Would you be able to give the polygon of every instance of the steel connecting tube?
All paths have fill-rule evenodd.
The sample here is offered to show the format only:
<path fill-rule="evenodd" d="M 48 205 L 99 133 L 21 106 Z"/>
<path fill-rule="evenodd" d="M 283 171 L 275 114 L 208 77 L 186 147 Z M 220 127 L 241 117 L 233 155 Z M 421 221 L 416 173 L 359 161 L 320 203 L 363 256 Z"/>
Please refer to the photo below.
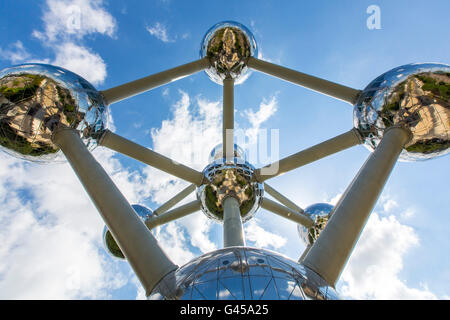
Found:
<path fill-rule="evenodd" d="M 205 69 L 211 64 L 207 58 L 203 58 L 198 60 L 164 71 L 127 83 L 105 90 L 101 92 L 107 104 L 111 104 L 133 96 L 146 91 L 185 77 Z"/>
<path fill-rule="evenodd" d="M 383 137 L 375 151 L 371 154 L 337 204 L 326 226 L 305 257 L 303 263 L 324 278 L 331 286 L 335 285 L 349 257 L 388 178 L 404 146 L 411 138 L 411 132 L 401 127 L 392 127 L 386 130 Z"/>
<path fill-rule="evenodd" d="M 177 267 L 162 250 L 155 239 L 147 228 L 138 217 L 128 202 L 102 167 L 90 153 L 81 139 L 78 132 L 69 128 L 60 128 L 54 132 L 52 140 L 60 147 L 103 219 L 108 228 L 142 284 L 148 295 L 156 284 L 167 274 L 177 269 Z"/>
<path fill-rule="evenodd" d="M 223 218 L 223 230 L 224 244 L 224 248 L 234 246 L 245 246 L 245 241 L 244 236 L 243 225 L 240 212 L 240 208 L 238 200 L 233 197 L 228 197 L 224 199 L 223 204 L 224 211 Z"/>

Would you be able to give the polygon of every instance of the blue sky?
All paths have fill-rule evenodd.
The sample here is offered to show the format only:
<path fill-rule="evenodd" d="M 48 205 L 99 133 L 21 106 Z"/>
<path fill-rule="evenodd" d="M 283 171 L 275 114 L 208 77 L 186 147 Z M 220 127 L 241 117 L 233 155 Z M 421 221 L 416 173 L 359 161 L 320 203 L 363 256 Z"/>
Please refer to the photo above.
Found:
<path fill-rule="evenodd" d="M 450 3 L 446 1 L 292 1 L 280 3 L 275 1 L 101 1 L 74 0 L 52 1 L 5 0 L 0 5 L 0 68 L 26 62 L 41 62 L 59 65 L 80 74 L 101 90 L 198 59 L 201 39 L 206 31 L 218 21 L 233 20 L 246 25 L 254 34 L 263 59 L 360 89 L 380 74 L 397 66 L 414 62 L 439 62 L 449 64 L 450 41 L 448 36 Z M 102 221 L 68 164 L 36 165 L 0 154 L 0 239 L 3 245 L 0 251 L 0 298 L 113 299 L 142 299 L 143 293 L 127 263 L 111 259 L 102 248 Z M 442 157 L 431 161 L 397 164 L 381 196 L 337 287 L 343 298 L 372 299 L 448 299 L 450 295 L 450 245 L 447 234 L 449 222 L 449 157 Z M 220 141 L 222 88 L 200 73 L 112 105 L 110 109 L 115 132 L 200 170 L 206 165 L 206 160 L 196 161 L 191 152 L 204 152 L 204 157 Z M 244 129 L 279 129 L 281 158 L 349 130 L 352 125 L 352 107 L 345 103 L 267 76 L 254 71 L 244 84 L 237 86 L 235 91 L 236 127 Z M 318 202 L 336 202 L 369 154 L 365 147 L 358 146 L 271 180 L 270 184 L 302 207 Z M 187 184 L 106 149 L 98 148 L 93 152 L 131 203 L 141 203 L 155 209 Z M 154 231 L 160 242 L 173 260 L 182 264 L 201 254 L 221 247 L 222 237 L 220 226 L 206 220 L 201 212 Z M 248 244 L 272 249 L 297 260 L 304 248 L 297 234 L 296 225 L 262 210 L 245 226 Z M 366 25 L 368 5 L 377 4 L 381 10 L 381 30 L 369 30 Z M 68 28 L 73 8 L 79 8 L 80 20 L 77 28 Z"/>

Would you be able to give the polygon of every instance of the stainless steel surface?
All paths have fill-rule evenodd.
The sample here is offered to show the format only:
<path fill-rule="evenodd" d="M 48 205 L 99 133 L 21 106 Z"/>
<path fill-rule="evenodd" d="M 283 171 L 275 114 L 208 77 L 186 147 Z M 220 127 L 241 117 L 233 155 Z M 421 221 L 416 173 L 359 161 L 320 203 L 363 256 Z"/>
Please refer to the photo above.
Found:
<path fill-rule="evenodd" d="M 219 84 L 223 84 L 223 80 L 227 78 L 234 79 L 235 84 L 240 84 L 250 75 L 247 65 L 248 58 L 252 56 L 257 56 L 257 47 L 255 39 L 251 32 L 243 25 L 239 23 L 231 21 L 225 21 L 216 24 L 208 30 L 203 39 L 200 51 L 200 56 L 208 58 L 211 66 L 205 70 L 210 79 Z"/>
<path fill-rule="evenodd" d="M 304 214 L 310 217 L 310 219 L 314 222 L 313 226 L 308 228 L 299 224 L 297 227 L 298 232 L 301 239 L 307 247 L 308 246 L 312 245 L 317 239 L 322 231 L 325 227 L 330 217 L 332 211 L 334 207 L 332 205 L 325 203 L 316 203 L 305 208 Z"/>
<path fill-rule="evenodd" d="M 125 257 L 117 243 L 109 230 L 105 224 L 103 231 L 103 244 L 106 252 L 112 257 L 120 259 L 125 260 Z M 136 204 L 131 205 L 138 217 L 144 222 L 148 218 L 153 216 L 153 212 L 148 208 L 144 206 Z"/>
<path fill-rule="evenodd" d="M 315 273 L 306 267 L 284 256 L 268 250 L 245 247 L 230 247 L 205 254 L 193 260 L 177 270 L 170 279 L 174 284 L 170 291 L 164 285 L 158 285 L 151 293 L 148 298 L 154 300 L 171 299 L 192 300 L 313 300 L 338 299 L 337 292 Z"/>
<path fill-rule="evenodd" d="M 267 198 L 263 198 L 262 202 L 261 207 L 271 212 L 281 216 L 294 222 L 305 226 L 309 228 L 313 226 L 313 220 L 307 215 L 302 212 L 298 212 L 291 209 Z"/>
<path fill-rule="evenodd" d="M 157 216 L 165 212 L 170 209 L 185 198 L 190 194 L 196 190 L 196 185 L 192 184 L 188 186 L 180 192 L 173 197 L 167 201 L 153 212 L 155 216 Z"/>
<path fill-rule="evenodd" d="M 95 147 L 98 133 L 107 127 L 107 108 L 102 97 L 93 86 L 81 77 L 63 68 L 42 64 L 24 64 L 5 69 L 0 72 L 0 149 L 18 158 L 40 162 L 55 160 L 63 161 L 64 159 L 58 147 L 51 139 L 52 131 L 56 126 L 61 125 L 75 129 L 79 131 L 84 143 L 91 149 Z"/>
<path fill-rule="evenodd" d="M 128 156 L 161 170 L 180 178 L 197 185 L 201 184 L 203 180 L 203 175 L 202 173 L 166 157 L 152 150 L 137 144 L 108 130 L 105 130 L 98 142 L 99 145 L 104 146 Z"/>
<path fill-rule="evenodd" d="M 365 140 L 365 144 L 370 150 L 374 150 L 380 141 L 386 128 L 396 125 L 404 126 L 412 132 L 413 137 L 405 146 L 400 156 L 401 160 L 411 161 L 424 160 L 447 154 L 450 150 L 450 65 L 427 63 L 425 64 L 410 64 L 395 68 L 379 76 L 366 87 L 356 103 L 354 110 L 354 125 L 361 133 Z"/>
<path fill-rule="evenodd" d="M 224 158 L 223 148 L 223 144 L 218 144 L 218 145 L 214 147 L 209 156 L 208 161 L 210 163 L 216 160 Z M 243 149 L 236 144 L 234 144 L 234 153 L 233 157 L 238 158 L 242 158 L 240 159 L 246 160 L 246 154 Z"/>
<path fill-rule="evenodd" d="M 404 146 L 411 138 L 412 134 L 402 127 L 390 127 L 384 134 L 383 138 L 377 147 L 360 170 L 337 204 L 326 226 L 303 260 L 303 264 L 311 268 L 327 281 L 330 285 L 334 286 L 347 262 L 349 257 L 390 174 Z"/>
<path fill-rule="evenodd" d="M 130 82 L 105 90 L 101 92 L 108 105 L 144 92 L 160 86 L 174 81 L 203 70 L 209 66 L 209 60 L 204 58 L 164 71 Z"/>
<path fill-rule="evenodd" d="M 234 140 L 234 80 L 228 78 L 223 80 L 223 126 L 222 133 L 223 149 L 223 153 L 228 162 L 233 158 Z"/>
<path fill-rule="evenodd" d="M 278 201 L 287 207 L 297 212 L 303 213 L 305 211 L 289 199 L 283 195 L 266 183 L 264 183 L 264 188 L 265 192 L 266 192 L 273 197 Z"/>
<path fill-rule="evenodd" d="M 278 164 L 274 163 L 261 168 L 255 171 L 255 177 L 257 181 L 262 182 L 268 179 L 282 174 L 323 158 L 351 147 L 360 144 L 362 141 L 358 132 L 356 129 L 352 129 L 352 130 L 330 139 L 297 153 L 284 158 L 278 161 Z M 270 168 L 278 166 L 278 171 L 274 172 Z"/>
<path fill-rule="evenodd" d="M 168 211 L 158 216 L 154 215 L 147 218 L 145 221 L 146 226 L 150 229 L 152 229 L 163 224 L 170 222 L 188 215 L 200 210 L 201 208 L 201 204 L 199 200 L 195 200 Z"/>
<path fill-rule="evenodd" d="M 255 58 L 255 55 L 248 59 L 248 67 L 273 76 L 284 80 L 327 95 L 344 101 L 353 104 L 356 102 L 357 98 L 361 91 L 326 80 L 303 73 L 290 69 Z"/>
<path fill-rule="evenodd" d="M 208 217 L 220 223 L 223 221 L 223 200 L 228 196 L 233 196 L 239 201 L 242 220 L 244 222 L 248 221 L 255 213 L 259 207 L 263 194 L 263 184 L 254 181 L 253 176 L 255 168 L 241 158 L 234 158 L 232 163 L 226 163 L 223 157 L 214 161 L 205 168 L 203 172 L 206 182 L 197 189 L 197 198 L 202 202 L 202 211 Z"/>
<path fill-rule="evenodd" d="M 223 239 L 224 247 L 241 246 L 245 246 L 245 242 L 243 226 L 241 217 L 240 212 L 240 208 L 238 200 L 231 196 L 225 198 L 223 202 L 224 211 L 223 216 Z"/>
<path fill-rule="evenodd" d="M 53 141 L 60 147 L 93 202 L 130 265 L 148 294 L 159 281 L 166 275 L 177 268 L 159 246 L 156 240 L 138 216 L 101 166 L 90 153 L 75 130 L 68 128 L 58 128 L 52 136 Z"/>

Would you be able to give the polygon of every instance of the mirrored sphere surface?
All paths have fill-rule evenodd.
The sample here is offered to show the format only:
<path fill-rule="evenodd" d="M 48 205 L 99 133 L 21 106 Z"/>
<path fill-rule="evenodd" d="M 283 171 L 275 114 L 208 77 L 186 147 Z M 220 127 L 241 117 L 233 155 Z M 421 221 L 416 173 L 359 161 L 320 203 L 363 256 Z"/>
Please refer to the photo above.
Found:
<path fill-rule="evenodd" d="M 104 247 L 107 253 L 113 257 L 124 260 L 126 259 L 114 238 L 109 230 L 105 224 L 103 232 L 103 241 Z M 144 206 L 136 204 L 133 204 L 132 207 L 141 220 L 144 221 L 148 218 L 153 216 L 152 210 Z"/>
<path fill-rule="evenodd" d="M 218 145 L 214 147 L 209 156 L 209 161 L 210 163 L 216 160 L 224 158 L 223 153 L 223 144 L 218 144 Z M 246 160 L 246 156 L 245 152 L 241 147 L 236 144 L 234 144 L 234 157 L 236 158 L 240 158 Z"/>
<path fill-rule="evenodd" d="M 330 217 L 330 215 L 334 207 L 332 205 L 325 203 L 318 203 L 311 205 L 304 209 L 304 213 L 310 217 L 314 222 L 314 226 L 309 228 L 305 227 L 301 225 L 297 225 L 297 229 L 300 237 L 303 242 L 308 246 L 313 244 L 318 237 L 320 233 L 325 227 Z"/>
<path fill-rule="evenodd" d="M 236 85 L 243 82 L 250 75 L 247 65 L 247 61 L 250 56 L 257 56 L 257 47 L 255 39 L 252 33 L 242 24 L 232 21 L 225 21 L 216 24 L 207 31 L 202 41 L 200 52 L 201 57 L 208 57 L 212 67 L 205 70 L 211 80 L 219 84 L 223 84 L 223 80 L 227 78 L 234 79 Z"/>
<path fill-rule="evenodd" d="M 398 67 L 383 74 L 374 80 L 365 88 L 354 107 L 354 125 L 361 133 L 365 140 L 365 144 L 370 150 L 374 150 L 379 143 L 386 128 L 395 125 L 404 126 L 412 132 L 412 139 L 405 146 L 400 156 L 401 160 L 411 161 L 424 160 L 447 154 L 450 150 L 450 66 L 442 64 L 427 63 L 423 64 L 411 64 Z"/>
<path fill-rule="evenodd" d="M 170 274 L 170 279 L 165 278 L 157 285 L 148 298 L 153 299 L 208 300 L 313 300 L 338 299 L 337 293 L 318 275 L 306 267 L 286 257 L 272 251 L 261 249 L 245 247 L 230 247 L 202 255 L 178 269 L 174 275 Z"/>
<path fill-rule="evenodd" d="M 0 148 L 10 154 L 23 159 L 41 162 L 53 160 L 64 160 L 59 149 L 51 140 L 52 131 L 60 124 L 78 130 L 86 145 L 91 149 L 96 146 L 96 135 L 107 127 L 107 108 L 101 94 L 87 81 L 74 73 L 59 67 L 41 64 L 24 64 L 5 69 L 0 72 Z"/>
<path fill-rule="evenodd" d="M 219 158 L 207 166 L 203 171 L 204 175 L 208 181 L 197 188 L 197 197 L 201 202 L 201 208 L 203 213 L 208 217 L 219 223 L 223 223 L 223 200 L 230 195 L 239 201 L 242 221 L 245 222 L 251 219 L 261 205 L 262 199 L 264 193 L 263 184 L 253 181 L 254 167 L 247 162 L 240 158 L 234 158 L 232 163 L 226 162 L 224 158 Z"/>

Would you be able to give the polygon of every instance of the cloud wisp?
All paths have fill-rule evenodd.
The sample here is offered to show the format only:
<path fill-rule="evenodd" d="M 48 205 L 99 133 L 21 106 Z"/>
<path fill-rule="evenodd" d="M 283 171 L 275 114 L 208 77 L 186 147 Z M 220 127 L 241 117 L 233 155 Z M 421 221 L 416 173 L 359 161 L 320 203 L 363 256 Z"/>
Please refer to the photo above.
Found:
<path fill-rule="evenodd" d="M 90 82 L 95 85 L 103 83 L 107 75 L 106 64 L 100 55 L 96 53 L 91 49 L 83 44 L 83 38 L 88 35 L 99 34 L 114 37 L 117 27 L 115 19 L 103 6 L 103 0 L 97 0 L 92 1 L 84 0 L 65 0 L 61 1 L 47 0 L 43 13 L 42 19 L 43 23 L 43 31 L 33 30 L 32 35 L 42 43 L 42 45 L 51 49 L 55 55 L 54 59 L 40 57 L 36 57 L 27 51 L 23 43 L 20 41 L 15 42 L 6 49 L 0 49 L 0 58 L 10 61 L 14 64 L 19 63 L 32 62 L 52 64 L 68 69 L 80 75 Z"/>

